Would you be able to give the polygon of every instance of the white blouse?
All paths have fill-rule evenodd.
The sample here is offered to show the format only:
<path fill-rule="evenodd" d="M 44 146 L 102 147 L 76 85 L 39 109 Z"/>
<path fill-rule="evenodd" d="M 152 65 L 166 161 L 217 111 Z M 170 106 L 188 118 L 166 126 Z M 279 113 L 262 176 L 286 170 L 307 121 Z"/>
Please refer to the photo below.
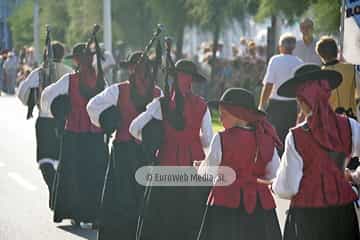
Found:
<path fill-rule="evenodd" d="M 139 140 L 142 140 L 142 130 L 148 122 L 150 122 L 153 118 L 159 120 L 163 119 L 161 110 L 161 106 L 159 98 L 155 98 L 152 102 L 147 105 L 146 111 L 142 113 L 136 118 L 132 122 L 130 126 L 129 131 L 133 137 Z M 200 131 L 200 137 L 203 147 L 203 148 L 207 148 L 210 144 L 213 134 L 211 118 L 210 112 L 208 107 L 202 119 L 202 125 Z"/>
<path fill-rule="evenodd" d="M 42 91 L 40 103 L 42 111 L 49 116 L 53 118 L 53 116 L 51 112 L 51 105 L 54 99 L 60 95 L 64 95 L 69 93 L 69 88 L 70 74 L 64 74 L 59 80 L 54 83 L 51 84 Z"/>
<path fill-rule="evenodd" d="M 280 166 L 275 179 L 272 185 L 272 188 L 275 194 L 282 198 L 286 199 L 290 199 L 298 193 L 300 184 L 303 174 L 303 159 L 297 151 L 295 147 L 293 134 L 290 130 L 285 141 L 285 150 L 281 160 Z M 354 157 L 359 156 L 360 150 L 360 124 L 356 121 L 349 118 L 352 134 L 352 151 L 351 156 Z M 360 184 L 360 166 L 352 174 L 353 180 L 355 183 Z M 350 159 L 347 159 L 346 165 L 348 164 Z"/>
<path fill-rule="evenodd" d="M 27 105 L 31 89 L 34 88 L 38 88 L 40 83 L 40 79 L 41 67 L 35 69 L 29 74 L 25 80 L 20 83 L 17 93 L 17 96 L 24 105 Z M 59 63 L 55 62 L 54 65 L 54 76 L 55 80 L 57 80 L 67 73 L 71 73 L 73 70 L 69 67 L 63 64 L 64 63 Z M 45 117 L 50 118 L 51 116 L 40 108 L 39 111 L 39 116 L 41 117 Z"/>
<path fill-rule="evenodd" d="M 211 142 L 210 148 L 205 160 L 201 162 L 200 166 L 198 170 L 198 174 L 202 176 L 208 175 L 217 176 L 216 169 L 216 167 L 221 165 L 222 157 L 222 147 L 221 138 L 219 133 L 217 133 L 213 138 Z M 274 148 L 273 156 L 271 161 L 267 164 L 266 169 L 266 173 L 264 177 L 263 175 L 263 179 L 268 180 L 270 180 L 274 178 L 276 174 L 276 172 L 279 166 L 279 156 L 276 149 Z"/>
<path fill-rule="evenodd" d="M 116 106 L 118 101 L 119 93 L 119 84 L 113 84 L 105 89 L 100 93 L 92 98 L 90 100 L 87 105 L 87 111 L 89 115 L 90 119 L 92 123 L 93 124 L 98 127 L 101 127 L 99 121 L 100 116 L 103 111 L 112 106 Z"/>
<path fill-rule="evenodd" d="M 27 105 L 30 92 L 31 88 L 38 88 L 39 86 L 39 73 L 41 68 L 36 68 L 28 75 L 26 79 L 21 82 L 18 88 L 17 95 L 17 96 L 24 105 Z"/>
<path fill-rule="evenodd" d="M 95 126 L 100 127 L 99 119 L 102 112 L 108 108 L 112 106 L 117 106 L 119 97 L 121 93 L 119 91 L 119 84 L 113 84 L 107 88 L 97 95 L 90 99 L 89 103 L 87 105 L 87 111 L 89 115 L 91 121 Z M 163 92 L 157 87 L 160 91 L 160 96 L 163 96 Z"/>

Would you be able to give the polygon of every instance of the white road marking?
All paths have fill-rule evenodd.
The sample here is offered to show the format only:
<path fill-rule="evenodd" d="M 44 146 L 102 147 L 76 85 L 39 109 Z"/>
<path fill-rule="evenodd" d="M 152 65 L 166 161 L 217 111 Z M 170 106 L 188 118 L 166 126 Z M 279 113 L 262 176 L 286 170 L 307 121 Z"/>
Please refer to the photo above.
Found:
<path fill-rule="evenodd" d="M 0 167 L 4 167 L 6 165 L 4 163 L 0 162 Z"/>
<path fill-rule="evenodd" d="M 14 172 L 10 172 L 9 171 L 8 176 L 11 178 L 24 188 L 27 190 L 31 191 L 35 191 L 37 188 L 21 176 L 18 173 Z"/>

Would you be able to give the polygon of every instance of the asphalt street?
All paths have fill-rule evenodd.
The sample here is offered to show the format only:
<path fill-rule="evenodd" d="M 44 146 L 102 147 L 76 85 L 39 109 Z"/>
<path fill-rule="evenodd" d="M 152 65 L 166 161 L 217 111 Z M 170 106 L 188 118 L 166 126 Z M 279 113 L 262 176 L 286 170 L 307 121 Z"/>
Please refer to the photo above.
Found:
<path fill-rule="evenodd" d="M 56 224 L 52 222 L 52 213 L 48 208 L 48 203 L 47 188 L 43 180 L 35 159 L 35 119 L 27 120 L 25 119 L 27 108 L 21 104 L 17 97 L 1 95 L 0 98 L 0 107 L 1 111 L 0 118 L 0 240 L 55 240 L 66 239 L 70 240 L 87 239 L 92 240 L 96 239 L 96 232 L 91 230 L 84 230 L 75 228 L 71 226 L 69 221 L 65 221 L 60 224 Z M 288 201 L 277 200 L 279 221 L 283 229 L 285 218 L 285 212 L 288 207 Z"/>

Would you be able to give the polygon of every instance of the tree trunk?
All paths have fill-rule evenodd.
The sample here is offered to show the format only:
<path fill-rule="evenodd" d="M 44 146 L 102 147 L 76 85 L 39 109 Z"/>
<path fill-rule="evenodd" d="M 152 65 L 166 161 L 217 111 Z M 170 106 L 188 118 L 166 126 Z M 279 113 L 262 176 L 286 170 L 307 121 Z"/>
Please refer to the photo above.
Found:
<path fill-rule="evenodd" d="M 183 47 L 183 41 L 184 35 L 185 23 L 182 23 L 181 26 L 180 25 L 177 32 L 176 41 L 176 58 L 177 60 L 182 58 L 183 56 L 183 51 L 182 53 Z"/>
<path fill-rule="evenodd" d="M 271 18 L 271 27 L 268 28 L 268 32 L 267 51 L 267 60 L 269 60 L 273 55 L 277 53 L 278 42 L 279 34 L 279 26 L 278 28 L 279 22 L 279 18 L 276 17 L 278 16 L 273 15 Z"/>
<path fill-rule="evenodd" d="M 220 25 L 218 24 L 216 24 L 213 34 L 213 47 L 212 51 L 211 68 L 211 81 L 215 80 L 215 71 L 216 59 L 216 55 L 218 47 L 218 44 L 220 32 Z"/>

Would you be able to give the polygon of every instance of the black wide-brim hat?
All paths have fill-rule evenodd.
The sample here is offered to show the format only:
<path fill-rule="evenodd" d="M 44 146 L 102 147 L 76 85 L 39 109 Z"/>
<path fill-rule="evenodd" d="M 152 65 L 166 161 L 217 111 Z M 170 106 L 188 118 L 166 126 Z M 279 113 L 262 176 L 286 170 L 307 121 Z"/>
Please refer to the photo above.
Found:
<path fill-rule="evenodd" d="M 216 108 L 216 109 L 221 105 L 226 105 L 244 108 L 257 114 L 261 115 L 265 115 L 267 114 L 263 111 L 258 109 L 255 102 L 255 98 L 253 94 L 249 91 L 245 89 L 241 88 L 228 88 L 223 94 L 220 99 L 221 100 L 212 101 L 208 102 L 209 107 L 212 108 Z"/>
<path fill-rule="evenodd" d="M 131 65 L 137 64 L 140 60 L 143 53 L 143 51 L 134 51 L 134 52 L 130 54 L 127 58 L 128 59 L 124 61 L 120 61 L 119 63 L 119 67 L 123 68 L 127 68 Z"/>
<path fill-rule="evenodd" d="M 177 61 L 175 65 L 175 71 L 178 72 L 182 72 L 193 76 L 193 80 L 198 82 L 202 82 L 206 81 L 206 77 L 201 73 L 199 72 L 198 68 L 195 63 L 189 60 L 185 59 L 181 59 Z"/>
<path fill-rule="evenodd" d="M 339 72 L 331 70 L 322 70 L 320 66 L 312 64 L 304 64 L 299 67 L 295 72 L 294 77 L 288 80 L 281 85 L 278 89 L 277 94 L 280 96 L 291 98 L 296 98 L 296 91 L 299 85 L 303 84 L 309 81 L 323 80 L 327 80 L 331 89 L 335 89 L 341 84 L 342 80 L 342 76 Z"/>
<path fill-rule="evenodd" d="M 87 44 L 85 43 L 79 43 L 75 44 L 72 50 L 71 54 L 70 54 L 64 57 L 67 59 L 73 58 L 76 57 L 83 56 L 89 53 L 89 51 L 87 47 Z"/>

